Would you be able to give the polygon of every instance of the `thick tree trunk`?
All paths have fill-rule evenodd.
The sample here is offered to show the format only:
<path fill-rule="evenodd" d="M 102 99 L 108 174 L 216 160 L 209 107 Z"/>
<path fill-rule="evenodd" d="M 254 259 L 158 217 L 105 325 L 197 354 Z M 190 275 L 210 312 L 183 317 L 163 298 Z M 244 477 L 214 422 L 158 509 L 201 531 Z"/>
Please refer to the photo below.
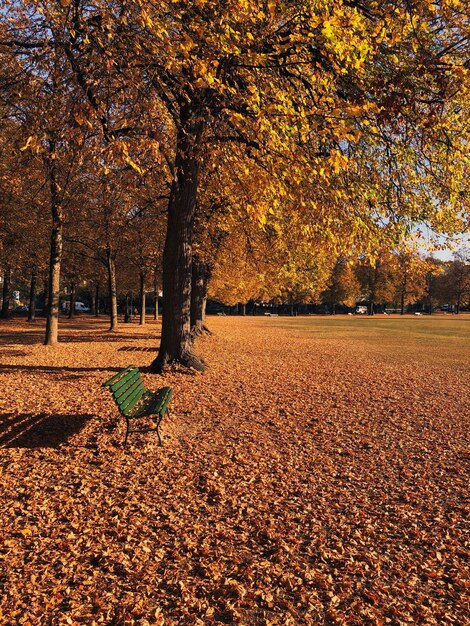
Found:
<path fill-rule="evenodd" d="M 118 327 L 117 298 L 116 276 L 115 261 L 112 251 L 108 249 L 106 252 L 107 256 L 108 287 L 110 307 L 109 313 L 110 317 L 110 326 L 109 331 L 116 331 Z"/>
<path fill-rule="evenodd" d="M 191 331 L 193 336 L 199 335 L 205 333 L 210 333 L 209 329 L 205 326 L 207 295 L 207 288 L 209 277 L 209 269 L 207 264 L 197 261 L 193 261 L 192 268 L 191 301 L 190 315 L 191 323 Z"/>
<path fill-rule="evenodd" d="M 34 322 L 36 315 L 36 302 L 37 280 L 37 269 L 34 264 L 31 271 L 31 276 L 29 297 L 28 318 L 28 322 Z"/>
<path fill-rule="evenodd" d="M 144 271 L 140 271 L 140 292 L 139 296 L 140 300 L 140 314 L 139 325 L 145 325 L 145 313 L 146 303 L 145 284 L 145 280 L 146 276 Z"/>
<path fill-rule="evenodd" d="M 75 316 L 75 310 L 76 290 L 76 286 L 74 281 L 70 285 L 70 305 L 69 309 L 68 318 L 71 319 Z"/>
<path fill-rule="evenodd" d="M 239 315 L 244 316 L 246 316 L 246 304 L 244 303 L 239 303 L 238 307 L 239 313 Z"/>
<path fill-rule="evenodd" d="M 206 367 L 193 353 L 193 339 L 191 334 L 190 317 L 192 262 L 192 238 L 197 196 L 199 165 L 195 152 L 196 146 L 197 129 L 188 125 L 185 130 L 180 130 L 178 134 L 175 167 L 175 177 L 172 184 L 168 210 L 168 224 L 163 256 L 163 303 L 161 340 L 159 352 L 150 367 L 151 371 L 160 372 L 166 364 L 176 363 L 202 371 Z"/>
<path fill-rule="evenodd" d="M 403 315 L 404 315 L 405 309 L 405 296 L 403 290 L 401 294 L 400 307 L 400 314 Z"/>
<path fill-rule="evenodd" d="M 50 142 L 50 149 L 51 157 L 48 161 L 48 170 L 51 199 L 52 225 L 50 244 L 50 256 L 48 286 L 47 311 L 45 343 L 48 346 L 55 345 L 58 341 L 59 307 L 60 281 L 61 266 L 63 242 L 63 214 L 60 201 L 58 181 L 56 176 L 55 159 L 53 158 L 55 147 L 53 142 Z"/>
<path fill-rule="evenodd" d="M 2 302 L 1 317 L 5 319 L 9 316 L 9 311 L 11 295 L 11 268 L 8 264 L 4 270 L 3 279 Z"/>

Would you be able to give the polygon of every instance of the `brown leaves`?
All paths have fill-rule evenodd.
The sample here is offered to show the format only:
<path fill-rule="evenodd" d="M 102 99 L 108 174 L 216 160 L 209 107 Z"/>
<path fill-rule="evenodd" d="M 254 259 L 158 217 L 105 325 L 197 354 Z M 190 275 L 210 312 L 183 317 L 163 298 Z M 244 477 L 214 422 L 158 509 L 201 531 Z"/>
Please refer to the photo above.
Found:
<path fill-rule="evenodd" d="M 27 342 L 27 326 L 19 326 L 16 340 L 9 334 L 8 343 L 24 341 L 23 355 L 4 351 L 1 347 L 14 325 L 0 327 L 0 384 L 2 493 L 0 520 L 4 540 L 0 549 L 1 569 L 0 622 L 24 624 L 214 625 L 391 624 L 402 623 L 452 625 L 466 622 L 468 582 L 464 536 L 466 477 L 466 405 L 461 395 L 463 370 L 452 361 L 437 360 L 431 340 L 426 345 L 426 371 L 407 364 L 398 335 L 358 336 L 360 329 L 336 339 L 329 319 L 278 320 L 219 318 L 209 320 L 216 335 L 199 340 L 198 348 L 211 366 L 203 377 L 173 372 L 163 377 L 142 373 L 149 389 L 169 384 L 175 387 L 173 419 L 162 423 L 164 446 L 159 449 L 151 434 L 135 436 L 127 450 L 122 448 L 124 425 L 100 383 L 129 361 L 123 346 L 153 347 L 158 327 L 138 328 L 130 324 L 113 342 L 105 332 L 105 323 L 83 318 L 73 327 L 63 322 L 67 341 L 50 350 Z M 66 425 L 77 413 L 93 415 L 70 432 Z M 139 366 L 144 366 L 154 355 L 142 351 Z M 410 334 L 405 335 L 409 349 L 417 349 Z M 55 437 L 45 436 L 50 428 L 59 429 Z M 51 415 L 61 416 L 58 422 L 47 421 Z M 41 441 L 58 442 L 42 448 Z"/>

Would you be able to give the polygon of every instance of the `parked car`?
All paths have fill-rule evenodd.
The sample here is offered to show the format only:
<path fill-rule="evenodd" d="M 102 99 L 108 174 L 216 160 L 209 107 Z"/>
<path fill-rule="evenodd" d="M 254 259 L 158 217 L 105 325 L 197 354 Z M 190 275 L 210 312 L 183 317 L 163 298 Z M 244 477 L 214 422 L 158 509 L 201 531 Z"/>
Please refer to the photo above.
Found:
<path fill-rule="evenodd" d="M 86 306 L 83 302 L 77 301 L 76 301 L 74 305 L 74 308 L 75 312 L 82 313 L 86 313 L 90 312 L 90 308 Z M 66 301 L 62 303 L 62 311 L 67 313 L 70 309 L 70 301 Z"/>
<path fill-rule="evenodd" d="M 18 305 L 12 309 L 12 314 L 15 315 L 24 316 L 28 315 L 28 307 L 24 305 Z"/>

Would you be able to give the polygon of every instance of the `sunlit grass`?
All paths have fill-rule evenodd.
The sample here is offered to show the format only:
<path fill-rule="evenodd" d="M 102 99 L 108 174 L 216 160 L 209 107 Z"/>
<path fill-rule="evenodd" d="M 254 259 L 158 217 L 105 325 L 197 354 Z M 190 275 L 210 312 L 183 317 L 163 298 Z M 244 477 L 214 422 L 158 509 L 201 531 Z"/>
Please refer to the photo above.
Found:
<path fill-rule="evenodd" d="M 288 329 L 297 334 L 313 336 L 319 338 L 340 340 L 350 346 L 357 342 L 361 342 L 362 350 L 365 346 L 376 355 L 380 355 L 388 360 L 392 358 L 397 360 L 422 359 L 424 363 L 430 359 L 470 365 L 470 315 L 423 317 L 419 316 L 389 317 L 377 315 L 373 317 L 345 316 L 319 316 L 292 318 L 285 317 L 268 318 L 266 322 L 279 328 Z"/>

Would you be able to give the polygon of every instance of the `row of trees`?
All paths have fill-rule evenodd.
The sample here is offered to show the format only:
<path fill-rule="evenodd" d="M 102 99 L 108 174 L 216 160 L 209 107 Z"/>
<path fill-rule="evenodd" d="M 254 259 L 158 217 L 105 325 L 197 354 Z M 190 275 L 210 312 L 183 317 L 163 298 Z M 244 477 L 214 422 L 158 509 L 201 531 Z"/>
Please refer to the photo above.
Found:
<path fill-rule="evenodd" d="M 338 261 L 328 282 L 328 286 L 321 296 L 323 301 L 333 314 L 337 305 L 352 307 L 360 300 L 367 303 L 369 313 L 373 314 L 379 304 L 383 310 L 387 305 L 402 314 L 406 312 L 409 306 L 418 304 L 431 314 L 435 308 L 444 305 L 450 306 L 458 314 L 461 308 L 470 306 L 470 263 L 461 255 L 456 255 L 453 261 L 444 262 L 433 258 L 401 251 L 393 254 L 385 254 L 374 264 L 368 262 L 350 265 L 342 258 Z"/>
<path fill-rule="evenodd" d="M 239 312 L 245 313 L 247 302 L 280 304 L 294 312 L 299 304 L 323 304 L 333 315 L 338 307 L 353 309 L 357 303 L 366 303 L 370 314 L 387 306 L 403 314 L 409 306 L 418 304 L 431 314 L 434 308 L 447 304 L 458 314 L 461 308 L 470 306 L 470 261 L 464 251 L 455 254 L 453 261 L 442 261 L 411 247 L 393 251 L 383 250 L 378 258 L 350 258 L 340 256 L 327 273 L 318 271 L 319 262 L 309 277 L 305 271 L 293 290 L 290 273 L 287 281 L 273 275 L 283 269 L 282 265 L 276 266 L 266 256 L 269 252 L 265 237 L 265 247 L 243 257 L 232 242 L 224 252 L 221 262 L 212 264 L 193 261 L 192 310 L 200 302 L 201 314 L 192 311 L 192 333 L 196 334 L 204 330 L 205 309 L 208 296 L 220 303 L 230 306 L 238 305 Z M 158 304 L 161 282 L 161 258 L 158 253 L 161 248 L 154 249 L 155 233 L 150 227 L 158 221 L 150 212 L 131 216 L 121 233 L 122 246 L 113 257 L 114 265 L 113 280 L 109 282 L 109 259 L 99 254 L 100 244 L 83 230 L 73 236 L 66 230 L 62 267 L 61 298 L 70 305 L 67 310 L 68 316 L 73 317 L 76 298 L 84 298 L 94 314 L 106 311 L 110 319 L 110 329 L 116 329 L 118 324 L 118 301 L 125 314 L 138 308 L 140 325 L 144 325 L 146 309 L 153 308 L 154 319 L 158 319 Z M 8 263 L 4 262 L 0 283 L 2 287 L 1 316 L 6 317 L 11 313 L 13 288 L 20 294 L 21 303 L 28 303 L 28 321 L 35 321 L 37 295 L 44 312 L 48 288 L 47 257 L 36 252 L 45 249 L 46 239 L 39 241 L 37 228 L 27 237 L 19 232 L 4 238 L 2 250 L 7 250 L 7 243 L 14 241 L 17 245 L 8 250 Z M 151 296 L 150 303 L 145 302 L 148 292 Z"/>
<path fill-rule="evenodd" d="M 214 291 L 222 276 L 230 273 L 247 294 L 253 289 L 253 265 L 257 265 L 265 292 L 293 300 L 302 292 L 312 297 L 322 291 L 339 257 L 380 258 L 384 249 L 396 250 L 416 224 L 424 223 L 436 232 L 461 232 L 468 220 L 468 70 L 465 8 L 459 0 L 374 1 L 336 0 L 224 0 L 164 1 L 25 0 L 14 3 L 0 0 L 0 218 L 3 222 L 2 263 L 7 283 L 18 254 L 29 258 L 31 278 L 43 271 L 45 240 L 49 240 L 46 344 L 57 342 L 61 275 L 71 286 L 85 257 L 102 264 L 112 304 L 110 329 L 116 329 L 116 263 L 136 267 L 143 294 L 146 281 L 161 279 L 164 297 L 161 347 L 152 367 L 157 371 L 171 361 L 203 369 L 193 351 L 194 331 L 202 325 L 204 297 L 211 274 Z"/>

